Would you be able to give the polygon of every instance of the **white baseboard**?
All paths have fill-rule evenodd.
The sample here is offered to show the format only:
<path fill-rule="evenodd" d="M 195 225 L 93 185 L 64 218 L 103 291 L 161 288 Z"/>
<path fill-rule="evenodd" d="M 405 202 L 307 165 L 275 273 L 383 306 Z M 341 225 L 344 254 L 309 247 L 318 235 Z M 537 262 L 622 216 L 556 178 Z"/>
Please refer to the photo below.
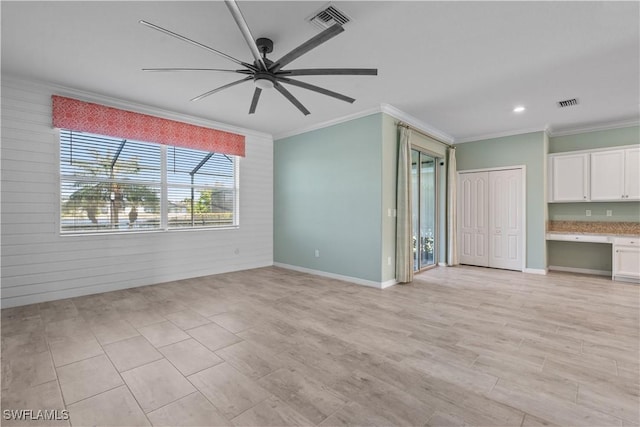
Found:
<path fill-rule="evenodd" d="M 394 279 L 383 282 L 379 282 L 343 275 L 317 270 L 307 268 L 283 263 L 274 262 L 273 266 L 314 275 L 340 280 L 364 286 L 372 287 L 380 289 L 384 289 L 399 283 Z"/>
<path fill-rule="evenodd" d="M 612 277 L 612 271 L 601 270 L 589 269 L 569 267 L 559 266 L 553 266 L 549 265 L 549 270 L 555 271 L 568 272 L 582 274 L 605 276 Z"/>
<path fill-rule="evenodd" d="M 545 275 L 548 273 L 548 269 L 539 269 L 527 268 L 522 269 L 523 273 L 532 274 Z"/>
<path fill-rule="evenodd" d="M 438 266 L 448 267 L 447 266 L 449 265 L 445 262 L 438 262 Z"/>
<path fill-rule="evenodd" d="M 614 281 L 618 281 L 630 283 L 635 284 L 640 284 L 640 279 L 634 278 L 632 278 L 626 277 L 617 276 L 613 278 Z"/>

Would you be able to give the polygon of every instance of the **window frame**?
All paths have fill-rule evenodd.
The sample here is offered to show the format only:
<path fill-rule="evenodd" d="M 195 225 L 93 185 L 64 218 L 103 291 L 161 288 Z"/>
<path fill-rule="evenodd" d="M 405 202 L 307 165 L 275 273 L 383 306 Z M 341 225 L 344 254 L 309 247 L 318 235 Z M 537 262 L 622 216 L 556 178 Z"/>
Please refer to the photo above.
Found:
<path fill-rule="evenodd" d="M 65 237 L 88 236 L 125 235 L 131 234 L 162 233 L 204 231 L 238 229 L 240 225 L 240 216 L 239 212 L 240 202 L 240 155 L 226 154 L 232 161 L 232 170 L 233 184 L 230 188 L 233 192 L 233 204 L 231 225 L 198 225 L 178 227 L 170 227 L 168 207 L 169 207 L 168 190 L 172 185 L 168 180 L 168 150 L 173 146 L 145 140 L 140 142 L 158 145 L 160 149 L 160 181 L 156 183 L 151 183 L 147 181 L 140 181 L 140 183 L 153 185 L 159 187 L 159 202 L 160 216 L 159 227 L 146 229 L 135 229 L 129 230 L 120 228 L 100 230 L 64 230 L 62 225 L 63 213 L 62 187 L 63 183 L 73 181 L 64 177 L 62 171 L 62 132 L 78 132 L 96 135 L 90 132 L 75 131 L 56 128 L 55 135 L 58 173 L 57 174 L 57 213 L 56 218 L 58 235 Z M 98 135 L 105 138 L 119 139 L 119 138 L 103 135 Z M 194 188 L 206 188 L 206 186 L 195 184 Z M 81 179 L 77 181 L 93 181 L 90 179 Z M 189 149 L 184 147 L 176 146 L 181 149 Z M 193 149 L 197 151 L 204 151 L 197 149 Z"/>

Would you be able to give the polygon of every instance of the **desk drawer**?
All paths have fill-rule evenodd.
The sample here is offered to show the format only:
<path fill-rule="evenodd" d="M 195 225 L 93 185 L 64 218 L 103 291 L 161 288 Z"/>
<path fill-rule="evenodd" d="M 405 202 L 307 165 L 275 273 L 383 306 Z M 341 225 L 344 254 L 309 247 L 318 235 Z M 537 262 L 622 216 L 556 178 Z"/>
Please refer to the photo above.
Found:
<path fill-rule="evenodd" d="M 603 235 L 602 236 L 596 235 L 590 235 L 568 234 L 559 234 L 549 233 L 547 236 L 547 240 L 570 241 L 580 242 L 603 243 L 611 243 L 609 236 Z"/>

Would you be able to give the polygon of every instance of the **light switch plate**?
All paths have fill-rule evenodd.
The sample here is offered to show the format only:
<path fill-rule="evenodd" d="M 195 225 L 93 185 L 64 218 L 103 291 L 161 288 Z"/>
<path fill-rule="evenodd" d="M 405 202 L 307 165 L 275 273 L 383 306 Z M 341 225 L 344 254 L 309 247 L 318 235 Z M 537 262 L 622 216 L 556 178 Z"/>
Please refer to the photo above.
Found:
<path fill-rule="evenodd" d="M 588 209 L 586 211 L 586 216 L 589 217 L 592 215 L 592 211 Z"/>
<path fill-rule="evenodd" d="M 606 215 L 607 217 L 611 217 L 612 215 L 612 210 L 606 210 Z"/>

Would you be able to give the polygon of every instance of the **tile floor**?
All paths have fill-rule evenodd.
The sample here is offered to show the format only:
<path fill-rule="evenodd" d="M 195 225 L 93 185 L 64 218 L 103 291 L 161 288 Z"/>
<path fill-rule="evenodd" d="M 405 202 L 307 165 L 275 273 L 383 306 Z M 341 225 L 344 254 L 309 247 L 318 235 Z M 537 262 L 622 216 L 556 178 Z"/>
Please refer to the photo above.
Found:
<path fill-rule="evenodd" d="M 599 278 L 564 274 L 541 276 L 471 267 L 439 268 L 419 275 L 413 284 L 394 287 L 383 291 L 276 268 L 267 268 L 212 276 L 2 310 L 2 409 L 68 409 L 70 420 L 28 422 L 2 419 L 2 425 L 220 426 L 357 425 L 477 425 L 530 426 L 551 425 L 618 426 L 639 425 L 639 287 Z"/>

